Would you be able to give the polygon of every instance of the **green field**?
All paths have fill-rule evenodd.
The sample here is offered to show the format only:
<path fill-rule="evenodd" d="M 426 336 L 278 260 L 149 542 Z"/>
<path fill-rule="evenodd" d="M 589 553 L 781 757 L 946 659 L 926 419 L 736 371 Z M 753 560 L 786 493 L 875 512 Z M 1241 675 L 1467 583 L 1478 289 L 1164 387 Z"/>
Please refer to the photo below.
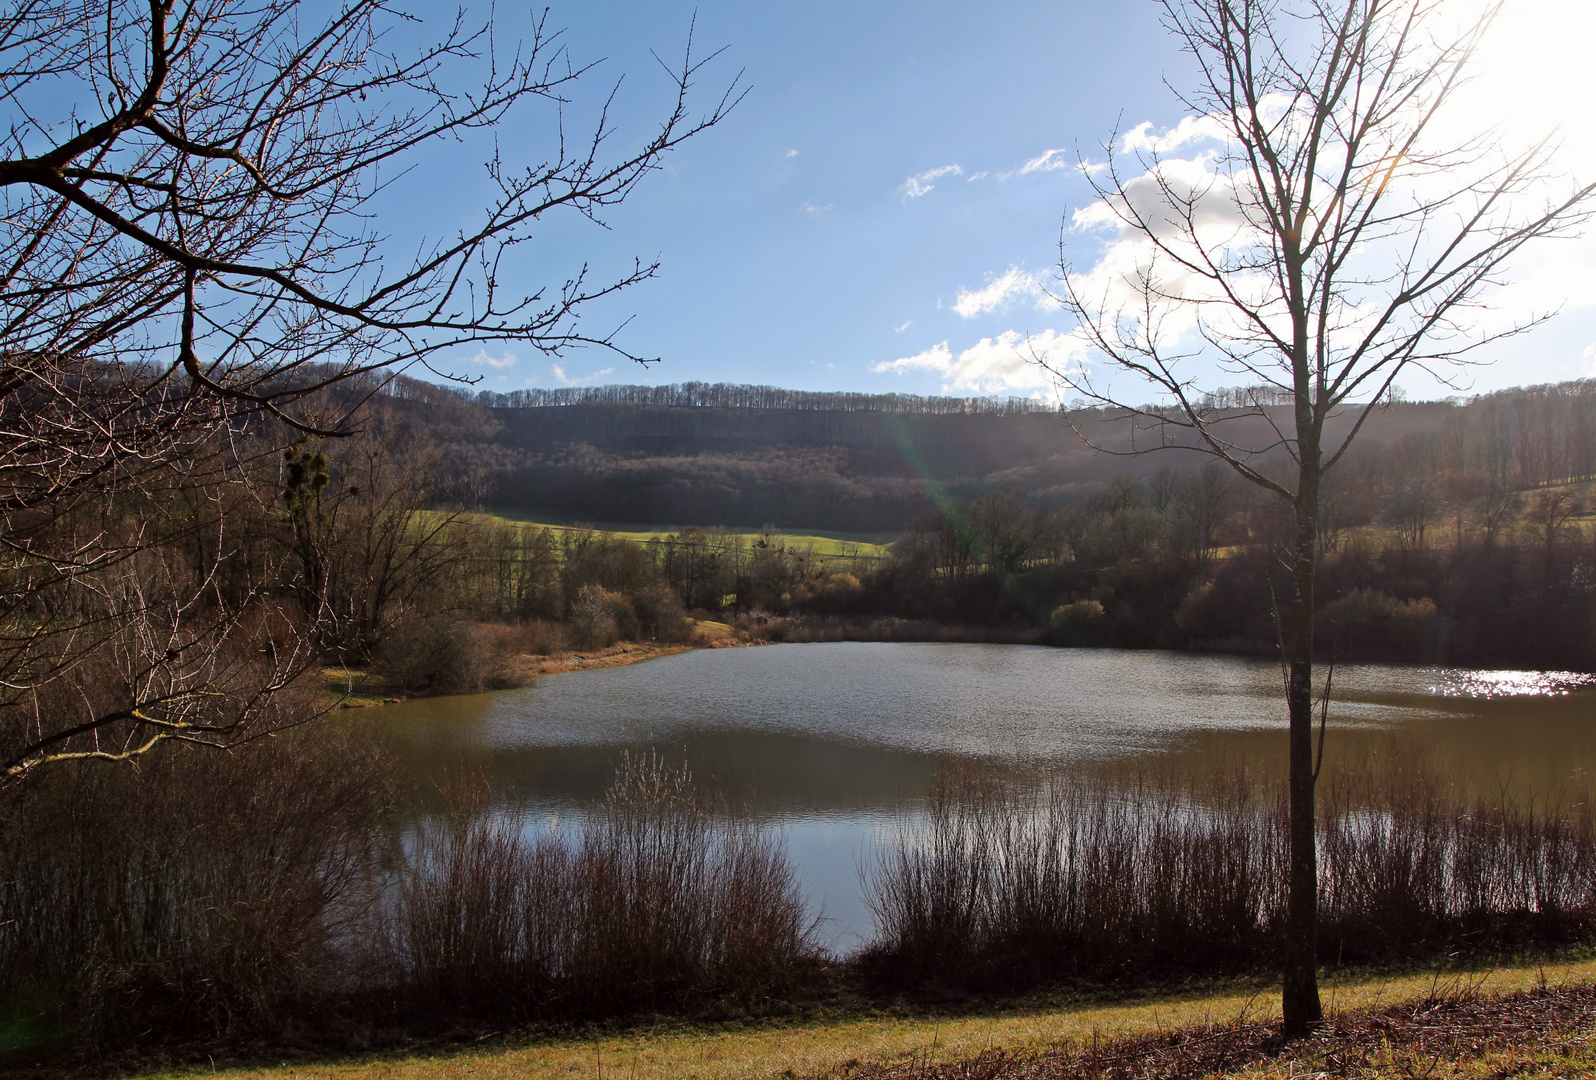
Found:
<path fill-rule="evenodd" d="M 639 542 L 665 537 L 687 526 L 579 521 L 570 517 L 510 508 L 494 508 L 488 511 L 489 516 L 500 520 L 537 525 L 558 530 L 592 529 Z M 817 554 L 836 557 L 884 557 L 890 544 L 898 538 L 896 534 L 870 534 L 822 531 L 795 533 L 777 530 L 789 546 L 810 548 Z M 765 533 L 758 528 L 726 527 L 729 535 L 742 537 L 747 544 L 757 540 Z"/>

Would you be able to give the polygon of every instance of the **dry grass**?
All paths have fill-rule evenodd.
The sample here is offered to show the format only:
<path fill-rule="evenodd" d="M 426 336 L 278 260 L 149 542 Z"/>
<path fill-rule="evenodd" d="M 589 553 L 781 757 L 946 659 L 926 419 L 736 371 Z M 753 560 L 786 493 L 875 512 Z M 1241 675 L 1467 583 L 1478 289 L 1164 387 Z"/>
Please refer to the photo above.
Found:
<path fill-rule="evenodd" d="M 1205 1077 L 1256 1078 L 1357 1077 L 1366 1080 L 1425 1077 L 1589 1076 L 1596 1059 L 1592 1022 L 1596 1017 L 1596 986 L 1546 986 L 1504 996 L 1483 994 L 1467 983 L 1443 987 L 1413 1002 L 1340 1013 L 1310 1038 L 1286 1042 L 1273 1024 L 1238 1019 L 1228 1024 L 1204 1024 L 1129 1038 L 1056 1047 L 1038 1055 L 992 1049 L 972 1058 L 938 1064 L 909 1062 L 829 1071 L 825 1080 L 1064 1080 L 1194 1080 Z"/>
<path fill-rule="evenodd" d="M 1207 1032 L 1235 1022 L 1266 1025 L 1278 1016 L 1274 989 L 1240 984 L 1233 989 L 1211 994 L 1172 995 L 1117 1004 L 1033 1005 L 970 1015 L 915 1015 L 827 1016 L 796 1022 L 668 1027 L 571 1038 L 502 1038 L 487 1046 L 314 1062 L 146 1073 L 147 1080 L 212 1075 L 241 1080 L 285 1080 L 314 1077 L 342 1080 L 428 1080 L 471 1077 L 475 1080 L 610 1078 L 633 1080 L 767 1080 L 803 1076 L 908 1076 L 996 1052 L 1015 1062 L 1030 1062 L 1063 1048 L 1079 1049 L 1110 1040 L 1162 1036 L 1181 1030 Z M 1337 1017 L 1442 997 L 1461 986 L 1483 1001 L 1546 986 L 1584 986 L 1596 981 L 1596 959 L 1439 975 L 1425 973 L 1325 982 L 1326 1008 Z M 1305 1070 L 1281 1058 L 1236 1075 L 1252 1077 L 1303 1076 Z M 1391 1075 L 1426 1075 L 1423 1069 Z M 1525 1053 L 1547 1051 L 1541 1044 Z"/>

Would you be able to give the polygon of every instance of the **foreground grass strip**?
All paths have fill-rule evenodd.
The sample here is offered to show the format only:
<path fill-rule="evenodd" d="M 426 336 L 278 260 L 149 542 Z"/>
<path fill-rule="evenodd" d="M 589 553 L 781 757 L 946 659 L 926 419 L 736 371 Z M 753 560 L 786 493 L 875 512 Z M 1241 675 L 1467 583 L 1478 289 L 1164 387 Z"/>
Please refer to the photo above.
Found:
<path fill-rule="evenodd" d="M 1286 1043 L 1273 1025 L 1240 1022 L 1214 1027 L 1198 1026 L 1082 1047 L 1070 1045 L 1037 1056 L 990 1050 L 972 1059 L 943 1064 L 903 1064 L 831 1071 L 825 1080 L 1173 1080 L 1222 1077 L 1231 1080 L 1293 1080 L 1331 1076 L 1377 1080 L 1438 1076 L 1476 1078 L 1591 1076 L 1596 1069 L 1596 988 L 1588 985 L 1535 989 L 1502 997 L 1480 995 L 1467 985 L 1416 1002 L 1339 1014 L 1312 1038 Z"/>
<path fill-rule="evenodd" d="M 354 1080 L 442 1078 L 585 1078 L 621 1080 L 759 1080 L 797 1076 L 846 1075 L 862 1070 L 925 1069 L 1000 1052 L 1015 1060 L 1032 1060 L 1065 1042 L 1077 1046 L 1193 1028 L 1269 1022 L 1277 1015 L 1276 990 L 1268 988 L 1103 1005 L 1008 1010 L 979 1015 L 935 1016 L 857 1016 L 797 1022 L 686 1027 L 618 1032 L 591 1038 L 514 1042 L 490 1047 L 411 1054 L 389 1054 L 322 1062 L 156 1074 L 167 1077 L 206 1075 L 267 1080 L 320 1077 Z M 1506 967 L 1490 970 L 1325 982 L 1325 1001 L 1332 1014 L 1377 1009 L 1466 990 L 1472 995 L 1499 996 L 1541 987 L 1596 983 L 1596 958 L 1576 962 Z"/>

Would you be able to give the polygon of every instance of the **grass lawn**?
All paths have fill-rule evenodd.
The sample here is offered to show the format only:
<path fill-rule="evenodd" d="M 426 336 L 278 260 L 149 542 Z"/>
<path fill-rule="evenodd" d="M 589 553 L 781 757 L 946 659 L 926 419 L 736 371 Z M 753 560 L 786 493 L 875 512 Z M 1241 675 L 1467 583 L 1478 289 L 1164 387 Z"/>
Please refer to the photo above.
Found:
<path fill-rule="evenodd" d="M 319 1077 L 353 1080 L 578 1078 L 644 1080 L 729 1080 L 823 1076 L 1046 1076 L 1038 1055 L 1061 1047 L 1088 1048 L 1107 1040 L 1166 1037 L 1200 1043 L 1211 1026 L 1269 1022 L 1277 1016 L 1277 990 L 1263 982 L 1238 982 L 1218 991 L 1119 1000 L 1029 1001 L 974 1012 L 843 1014 L 785 1021 L 663 1026 L 602 1033 L 588 1037 L 502 1036 L 472 1048 L 451 1047 L 319 1061 L 143 1074 L 148 1077 L 217 1076 L 266 1080 Z M 1334 1016 L 1467 992 L 1488 998 L 1541 987 L 1596 983 L 1596 958 L 1587 958 L 1468 971 L 1327 978 L 1322 989 L 1327 1010 Z M 1283 1060 L 1235 1072 L 1219 1071 L 1209 1075 L 1258 1077 L 1324 1075 Z M 1575 1059 L 1528 1039 L 1510 1075 L 1542 1075 L 1519 1067 L 1536 1055 L 1560 1069 Z M 1444 1065 L 1413 1073 L 1413 1062 L 1393 1060 L 1392 1071 L 1351 1075 L 1491 1075 L 1490 1070 L 1459 1073 Z M 938 1068 L 982 1055 L 1011 1064 L 1018 1072 Z"/>
<path fill-rule="evenodd" d="M 589 527 L 619 537 L 640 542 L 678 532 L 684 526 L 604 523 L 582 523 L 568 517 L 507 508 L 494 508 L 488 515 L 501 520 L 538 525 L 558 530 L 567 530 Z M 818 554 L 835 557 L 850 554 L 867 557 L 884 557 L 896 536 L 883 534 L 861 534 L 823 531 L 797 533 L 779 533 L 790 547 L 810 547 Z M 742 537 L 747 544 L 757 540 L 763 535 L 758 529 L 728 528 L 729 534 Z"/>

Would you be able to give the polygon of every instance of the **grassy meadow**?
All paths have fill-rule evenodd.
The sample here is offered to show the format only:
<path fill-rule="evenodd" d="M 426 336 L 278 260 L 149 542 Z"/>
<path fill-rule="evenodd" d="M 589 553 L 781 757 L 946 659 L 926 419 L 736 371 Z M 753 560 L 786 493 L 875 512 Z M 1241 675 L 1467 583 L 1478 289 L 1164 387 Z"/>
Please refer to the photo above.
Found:
<path fill-rule="evenodd" d="M 511 508 L 494 508 L 485 516 L 492 520 L 530 524 L 561 531 L 585 531 L 591 528 L 617 538 L 642 543 L 652 540 L 663 540 L 689 526 L 583 522 L 564 516 Z M 898 538 L 896 534 L 862 533 L 813 530 L 799 533 L 781 531 L 777 534 L 790 546 L 811 549 L 815 554 L 833 558 L 863 557 L 882 558 L 888 554 L 891 543 Z M 728 527 L 724 531 L 728 537 L 736 537 L 751 546 L 767 534 L 759 529 Z"/>
<path fill-rule="evenodd" d="M 918 1076 L 937 1068 L 1000 1052 L 1011 1060 L 1033 1060 L 1048 1052 L 1183 1031 L 1203 1032 L 1232 1023 L 1266 1023 L 1278 1019 L 1278 996 L 1270 982 L 1237 979 L 1215 987 L 1118 998 L 1029 998 L 960 1009 L 889 1008 L 862 1015 L 839 1008 L 796 1019 L 695 1024 L 670 1023 L 586 1034 L 503 1034 L 474 1047 L 436 1046 L 341 1058 L 144 1072 L 145 1080 L 173 1080 L 200 1075 L 249 1080 L 287 1080 L 314 1077 L 360 1080 L 472 1077 L 478 1080 L 624 1077 L 628 1080 L 770 1080 L 795 1077 Z M 1468 996 L 1488 999 L 1549 986 L 1596 983 L 1596 956 L 1579 955 L 1529 964 L 1325 976 L 1326 1006 L 1331 1017 Z M 1428 1074 L 1402 1072 L 1394 1059 L 1391 1075 L 1489 1075 L 1488 1071 L 1454 1073 L 1439 1060 Z M 1215 1075 L 1260 1077 L 1287 1074 L 1241 1070 Z M 1530 1046 L 1520 1058 L 1528 1060 L 1545 1048 Z M 1596 1068 L 1589 1047 L 1579 1062 Z M 1527 1068 L 1513 1075 L 1539 1075 Z"/>

